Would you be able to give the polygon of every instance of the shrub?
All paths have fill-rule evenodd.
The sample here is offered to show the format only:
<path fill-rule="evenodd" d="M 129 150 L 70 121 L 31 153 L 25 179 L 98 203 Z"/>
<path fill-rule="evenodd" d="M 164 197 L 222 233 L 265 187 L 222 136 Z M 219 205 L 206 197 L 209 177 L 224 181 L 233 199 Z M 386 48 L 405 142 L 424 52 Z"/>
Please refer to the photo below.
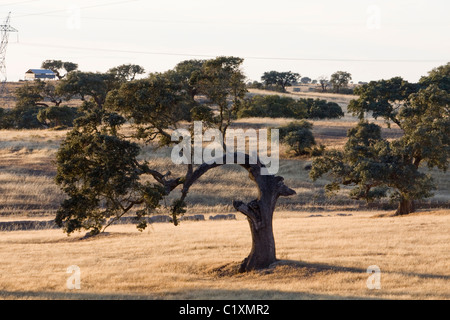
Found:
<path fill-rule="evenodd" d="M 340 106 L 336 103 L 318 99 L 307 99 L 308 111 L 308 118 L 313 119 L 337 118 L 343 117 L 344 114 Z"/>
<path fill-rule="evenodd" d="M 55 106 L 52 106 L 47 108 L 40 110 L 37 116 L 37 120 L 42 123 L 46 124 L 50 127 L 69 127 L 73 126 L 73 122 L 79 115 L 77 109 L 66 106 L 59 107 Z"/>
<path fill-rule="evenodd" d="M 296 99 L 275 95 L 261 96 L 263 95 L 256 95 L 250 99 L 246 100 L 243 107 L 237 114 L 238 118 L 259 117 L 282 118 L 291 118 L 298 119 L 315 118 L 319 119 L 332 118 L 339 118 L 345 115 L 344 114 L 340 106 L 336 103 L 318 99 Z"/>
<path fill-rule="evenodd" d="M 5 110 L 1 112 L 0 117 L 0 129 L 29 129 L 42 128 L 42 125 L 37 118 L 37 116 L 42 107 L 34 106 L 23 106 L 21 107 L 17 107 L 11 110 Z"/>
<path fill-rule="evenodd" d="M 316 143 L 312 131 L 313 124 L 302 119 L 302 121 L 292 122 L 285 126 L 279 128 L 280 138 L 281 142 L 286 144 L 290 147 L 290 151 L 293 151 L 295 156 L 311 154 L 312 148 Z"/>

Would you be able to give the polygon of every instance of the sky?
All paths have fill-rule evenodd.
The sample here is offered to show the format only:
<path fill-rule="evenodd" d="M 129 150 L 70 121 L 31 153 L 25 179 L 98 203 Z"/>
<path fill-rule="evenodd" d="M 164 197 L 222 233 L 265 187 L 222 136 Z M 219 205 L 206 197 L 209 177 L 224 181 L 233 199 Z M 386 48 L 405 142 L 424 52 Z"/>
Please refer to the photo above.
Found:
<path fill-rule="evenodd" d="M 180 61 L 191 59 L 207 59 L 222 55 L 244 57 L 243 70 L 249 80 L 259 80 L 265 71 L 291 71 L 315 79 L 340 71 L 350 72 L 354 82 L 384 79 L 400 76 L 409 81 L 416 82 L 429 71 L 450 61 L 450 1 L 446 0 L 323 0 L 319 1 L 287 0 L 170 0 L 160 1 L 138 0 L 0 0 L 0 21 L 4 21 L 11 11 L 10 25 L 20 32 L 10 33 L 6 55 L 7 81 L 21 80 L 28 69 L 39 68 L 44 60 L 51 59 L 76 62 L 82 71 L 104 72 L 115 66 L 128 63 L 141 65 L 148 72 L 161 72 L 171 69 Z"/>

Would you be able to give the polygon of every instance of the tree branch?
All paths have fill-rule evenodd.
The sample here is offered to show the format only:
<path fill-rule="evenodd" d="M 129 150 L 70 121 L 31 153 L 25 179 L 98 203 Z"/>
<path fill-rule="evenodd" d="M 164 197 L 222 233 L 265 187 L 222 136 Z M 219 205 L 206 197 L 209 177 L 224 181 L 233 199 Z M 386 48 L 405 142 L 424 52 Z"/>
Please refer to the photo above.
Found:
<path fill-rule="evenodd" d="M 263 222 L 262 222 L 261 218 L 257 212 L 253 207 L 256 205 L 257 207 L 257 201 L 255 200 L 247 204 L 241 201 L 234 201 L 233 199 L 233 207 L 238 211 L 245 215 L 249 219 L 253 222 L 253 226 L 254 225 L 256 230 L 258 230 L 265 226 Z"/>

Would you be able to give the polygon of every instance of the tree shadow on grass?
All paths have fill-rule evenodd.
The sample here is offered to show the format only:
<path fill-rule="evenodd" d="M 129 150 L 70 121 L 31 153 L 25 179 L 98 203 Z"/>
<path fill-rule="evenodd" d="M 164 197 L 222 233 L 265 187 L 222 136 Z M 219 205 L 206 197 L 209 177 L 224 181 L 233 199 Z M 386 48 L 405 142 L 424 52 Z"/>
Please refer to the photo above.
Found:
<path fill-rule="evenodd" d="M 265 269 L 252 271 L 256 273 L 263 275 L 275 274 L 281 270 L 286 271 L 286 269 L 294 272 L 297 271 L 302 274 L 308 276 L 319 273 L 342 272 L 359 273 L 357 274 L 366 273 L 366 269 L 330 265 L 318 263 L 310 263 L 301 261 L 289 260 L 278 260 Z M 217 267 L 213 267 L 205 271 L 209 274 L 218 277 L 232 277 L 238 275 L 245 275 L 245 273 L 239 273 L 240 262 L 232 262 Z"/>
<path fill-rule="evenodd" d="M 276 274 L 279 271 L 288 269 L 295 273 L 297 271 L 299 275 L 310 276 L 321 273 L 347 273 L 368 275 L 367 269 L 362 268 L 333 265 L 322 263 L 311 263 L 303 261 L 289 260 L 278 260 L 266 269 L 258 270 L 254 272 L 264 275 Z M 209 274 L 219 277 L 232 277 L 240 274 L 239 269 L 240 263 L 234 262 L 209 269 Z M 419 273 L 407 271 L 389 271 L 381 270 L 381 273 L 401 275 L 408 277 L 416 277 L 424 279 L 433 279 L 450 280 L 450 275 Z"/>
<path fill-rule="evenodd" d="M 289 266 L 295 268 L 307 268 L 312 273 L 327 272 L 325 271 L 334 272 L 355 273 L 362 274 L 360 273 L 367 274 L 367 269 L 351 267 L 331 265 L 322 263 L 310 263 L 302 261 L 288 260 L 279 260 L 272 265 L 271 264 L 271 268 L 278 266 Z M 450 280 L 450 275 L 431 274 L 425 273 L 418 273 L 406 271 L 386 271 L 381 270 L 382 273 L 402 275 L 409 277 L 416 277 L 426 279 L 435 279 Z"/>

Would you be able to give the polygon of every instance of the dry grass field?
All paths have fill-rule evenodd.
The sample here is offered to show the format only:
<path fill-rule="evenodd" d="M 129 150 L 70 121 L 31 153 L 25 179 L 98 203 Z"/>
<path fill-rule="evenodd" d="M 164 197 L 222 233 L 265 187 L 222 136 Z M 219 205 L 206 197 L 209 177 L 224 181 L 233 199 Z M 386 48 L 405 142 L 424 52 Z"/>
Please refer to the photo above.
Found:
<path fill-rule="evenodd" d="M 450 251 L 448 247 L 450 240 L 450 210 L 423 211 L 407 217 L 398 218 L 377 216 L 380 212 L 358 212 L 350 216 L 338 216 L 336 212 L 325 213 L 322 217 L 310 217 L 310 212 L 277 212 L 274 227 L 279 261 L 267 270 L 238 275 L 234 272 L 236 264 L 248 254 L 251 242 L 248 224 L 245 220 L 184 222 L 177 227 L 167 223 L 154 224 L 141 234 L 132 226 L 113 226 L 107 234 L 94 239 L 80 240 L 81 233 L 67 237 L 58 230 L 48 231 L 21 231 L 2 233 L 0 237 L 0 298 L 5 299 L 255 299 L 450 299 Z M 381 271 L 381 289 L 369 290 L 365 284 L 368 278 L 367 267 L 377 265 Z M 66 283 L 71 275 L 66 273 L 67 268 L 73 265 L 80 267 L 80 290 L 69 290 Z"/>
<path fill-rule="evenodd" d="M 66 131 L 41 130 L 0 130 L 0 216 L 53 216 L 64 197 L 54 183 L 54 177 L 56 173 L 55 156 L 60 143 L 65 136 Z M 189 197 L 189 214 L 233 212 L 232 199 L 249 200 L 256 196 L 256 190 L 244 170 L 238 166 L 228 165 L 209 172 L 192 187 Z M 279 200 L 279 210 L 354 210 L 367 209 L 367 205 L 361 201 L 354 201 L 345 196 L 345 191 L 332 198 L 325 197 L 323 187 L 328 181 L 324 178 L 312 183 L 304 167 L 310 163 L 309 159 L 289 157 L 286 153 L 286 148 L 281 145 L 280 175 L 284 177 L 290 187 L 296 190 L 297 196 Z M 338 148 L 344 145 L 347 130 L 353 126 L 354 122 L 341 122 L 337 120 L 314 121 L 314 133 L 318 141 L 330 148 Z M 170 148 L 160 149 L 148 145 L 141 156 L 162 171 L 170 170 L 175 174 L 184 169 L 170 163 Z M 435 207 L 441 203 L 450 203 L 450 173 L 433 172 L 431 173 L 438 183 L 439 188 L 435 193 L 435 197 L 424 201 L 425 208 Z M 236 122 L 235 126 L 246 128 L 262 128 L 275 127 L 288 123 L 290 119 L 245 119 Z M 394 136 L 399 133 L 394 129 L 385 129 L 385 136 Z M 387 203 L 377 203 L 374 208 L 394 208 Z M 167 204 L 171 203 L 169 197 Z"/>
<path fill-rule="evenodd" d="M 347 198 L 344 190 L 330 199 L 324 192 L 325 178 L 312 183 L 305 168 L 311 159 L 289 157 L 282 145 L 279 175 L 285 177 L 286 184 L 297 192 L 295 196 L 279 200 L 274 226 L 279 261 L 268 270 L 243 274 L 235 274 L 237 263 L 248 255 L 251 244 L 248 222 L 232 208 L 232 200 L 248 201 L 256 197 L 256 189 L 244 170 L 238 166 L 228 165 L 209 172 L 192 187 L 188 199 L 188 214 L 204 214 L 237 213 L 238 220 L 183 222 L 177 227 L 167 223 L 152 224 L 142 234 L 132 225 L 111 226 L 104 235 L 83 241 L 81 233 L 68 237 L 60 230 L 0 231 L 0 299 L 366 299 L 450 299 L 450 209 L 450 173 L 431 172 L 438 185 L 435 196 L 421 203 L 419 212 L 406 217 L 390 217 L 394 207 L 385 201 L 370 205 Z M 41 130 L 0 130 L 0 221 L 37 220 L 52 220 L 64 196 L 54 183 L 56 152 L 67 131 Z M 314 134 L 318 142 L 330 148 L 340 148 L 345 144 L 347 130 L 354 126 L 357 120 L 347 114 L 346 119 L 314 121 Z M 170 150 L 146 146 L 140 156 L 162 171 L 178 172 L 181 168 L 170 163 Z M 287 124 L 291 119 L 259 119 L 241 119 L 233 125 L 240 128 L 269 128 Z M 67 268 L 75 264 L 81 268 L 81 290 L 69 291 L 66 286 Z M 381 270 L 381 290 L 370 290 L 366 287 L 367 267 L 377 265 Z M 389 129 L 383 124 L 385 138 L 395 138 L 401 133 L 394 128 Z M 346 109 L 350 96 L 333 96 Z M 162 214 L 168 211 L 164 204 L 157 213 Z M 310 93 L 292 93 L 293 97 Z"/>

